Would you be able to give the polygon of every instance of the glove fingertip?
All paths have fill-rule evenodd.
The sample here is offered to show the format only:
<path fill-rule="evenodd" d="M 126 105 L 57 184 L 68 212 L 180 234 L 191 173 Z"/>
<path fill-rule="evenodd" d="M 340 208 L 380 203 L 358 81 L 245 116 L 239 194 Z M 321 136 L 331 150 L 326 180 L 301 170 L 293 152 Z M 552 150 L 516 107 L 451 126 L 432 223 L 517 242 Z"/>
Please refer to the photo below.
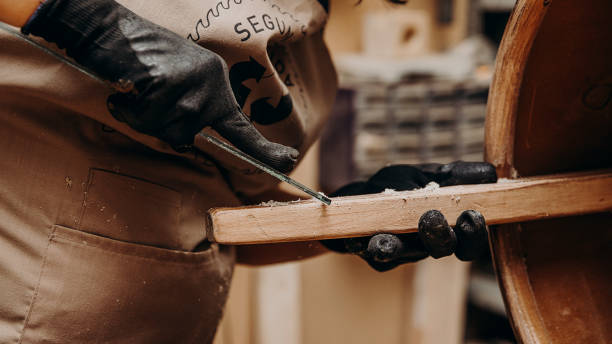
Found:
<path fill-rule="evenodd" d="M 241 111 L 237 111 L 221 118 L 212 124 L 212 127 L 225 138 L 245 153 L 277 170 L 284 173 L 290 172 L 296 165 L 301 152 L 294 148 L 272 142 L 267 139 L 258 131 Z"/>
<path fill-rule="evenodd" d="M 484 216 L 479 212 L 475 210 L 466 210 L 460 214 L 456 222 L 455 230 L 458 242 L 455 254 L 457 258 L 463 261 L 472 261 L 483 255 L 489 249 L 488 232 Z"/>
<path fill-rule="evenodd" d="M 453 254 L 457 244 L 456 234 L 448 224 L 443 214 L 436 210 L 429 210 L 420 217 L 418 224 L 418 234 L 425 247 L 433 258 L 441 258 Z"/>
<path fill-rule="evenodd" d="M 441 166 L 439 173 L 441 179 L 439 183 L 442 186 L 466 184 L 470 184 L 493 183 L 497 181 L 497 175 L 495 167 L 491 164 L 486 162 L 472 162 L 457 161 Z"/>
<path fill-rule="evenodd" d="M 297 164 L 298 158 L 300 154 L 296 149 L 279 144 L 271 143 L 271 145 L 276 147 L 271 149 L 267 147 L 262 147 L 256 155 L 256 158 L 272 167 L 281 172 L 287 173 L 293 170 Z"/>

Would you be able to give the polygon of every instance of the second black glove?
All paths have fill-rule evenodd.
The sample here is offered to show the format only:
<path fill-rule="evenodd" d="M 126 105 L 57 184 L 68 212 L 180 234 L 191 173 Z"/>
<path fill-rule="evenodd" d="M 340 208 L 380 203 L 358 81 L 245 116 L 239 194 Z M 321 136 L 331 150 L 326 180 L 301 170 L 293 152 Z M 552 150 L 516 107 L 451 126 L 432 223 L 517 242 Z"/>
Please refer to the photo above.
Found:
<path fill-rule="evenodd" d="M 472 260 L 478 257 L 488 246 L 486 226 L 483 216 L 476 211 L 468 210 L 461 214 L 454 229 L 449 226 L 443 214 L 436 210 L 430 210 L 421 216 L 418 226 L 418 233 L 396 234 L 383 233 L 368 237 L 327 240 L 322 241 L 323 245 L 336 252 L 356 254 L 377 271 L 387 271 L 401 264 L 417 261 L 429 257 L 440 258 L 454 253 L 460 260 Z M 331 196 L 344 196 L 379 193 L 387 189 L 403 191 L 426 187 L 429 182 L 435 182 L 441 186 L 465 184 L 491 183 L 497 180 L 495 168 L 487 163 L 458 161 L 448 164 L 402 165 L 394 165 L 383 168 L 367 181 L 348 184 L 335 192 Z"/>

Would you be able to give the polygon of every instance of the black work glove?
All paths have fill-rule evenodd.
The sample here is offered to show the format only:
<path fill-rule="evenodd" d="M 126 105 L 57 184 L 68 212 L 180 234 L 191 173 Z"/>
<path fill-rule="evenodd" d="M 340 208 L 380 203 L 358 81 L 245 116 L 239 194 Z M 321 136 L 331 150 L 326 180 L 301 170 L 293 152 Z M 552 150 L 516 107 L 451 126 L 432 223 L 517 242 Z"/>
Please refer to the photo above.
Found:
<path fill-rule="evenodd" d="M 179 151 L 186 150 L 194 141 L 195 135 L 205 127 L 210 126 L 241 150 L 263 162 L 285 172 L 293 168 L 299 153 L 295 149 L 268 141 L 254 127 L 238 105 L 229 85 L 227 66 L 220 56 L 138 16 L 113 0 L 47 0 L 39 8 L 22 29 L 23 33 L 39 36 L 66 49 L 67 55 L 114 85 L 119 92 L 109 97 L 107 106 L 115 118 L 126 123 L 136 130 L 163 140 Z"/>
<path fill-rule="evenodd" d="M 482 254 L 488 247 L 488 239 L 484 218 L 479 212 L 472 210 L 465 211 L 459 216 L 454 229 L 449 226 L 443 214 L 436 210 L 430 210 L 420 217 L 417 233 L 395 234 L 387 234 L 383 233 L 368 237 L 325 240 L 321 243 L 331 250 L 342 253 L 350 253 L 358 255 L 377 271 L 387 271 L 401 264 L 418 261 L 427 257 L 440 258 L 454 253 L 460 259 L 466 261 L 473 260 Z M 448 164 L 396 165 L 383 168 L 367 181 L 348 184 L 335 192 L 331 196 L 346 196 L 379 193 L 387 189 L 403 191 L 425 187 L 429 182 L 435 182 L 441 186 L 469 184 L 492 183 L 498 181 L 495 169 L 491 164 L 480 162 L 466 162 L 459 161 Z"/>

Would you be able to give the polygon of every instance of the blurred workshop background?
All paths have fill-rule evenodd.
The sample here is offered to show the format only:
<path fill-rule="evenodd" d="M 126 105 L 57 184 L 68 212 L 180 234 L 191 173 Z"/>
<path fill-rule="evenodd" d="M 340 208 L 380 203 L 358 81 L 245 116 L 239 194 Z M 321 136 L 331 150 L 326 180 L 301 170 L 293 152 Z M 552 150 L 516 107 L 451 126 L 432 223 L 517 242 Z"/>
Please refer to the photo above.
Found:
<path fill-rule="evenodd" d="M 321 139 L 293 174 L 299 181 L 328 193 L 351 181 L 367 177 L 386 164 L 399 163 L 450 162 L 456 160 L 482 161 L 486 102 L 496 51 L 515 0 L 409 0 L 406 5 L 398 6 L 379 0 L 330 0 L 330 16 L 326 36 L 339 76 L 340 86 L 333 116 Z M 453 256 L 437 260 L 429 259 L 384 273 L 375 272 L 357 257 L 327 254 L 304 262 L 257 268 L 237 267 L 225 316 L 217 334 L 215 344 L 338 344 L 515 343 L 495 278 L 490 257 L 486 256 L 470 264 L 459 261 Z"/>

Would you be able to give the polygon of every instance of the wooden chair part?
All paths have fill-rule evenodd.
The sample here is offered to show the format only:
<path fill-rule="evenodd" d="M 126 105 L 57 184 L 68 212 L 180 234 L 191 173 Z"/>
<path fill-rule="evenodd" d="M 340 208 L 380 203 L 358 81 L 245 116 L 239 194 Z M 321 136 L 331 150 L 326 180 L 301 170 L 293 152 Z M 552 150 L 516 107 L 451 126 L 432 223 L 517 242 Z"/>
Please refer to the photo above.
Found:
<path fill-rule="evenodd" d="M 419 218 L 426 210 L 435 209 L 442 211 L 451 226 L 462 211 L 472 209 L 480 211 L 485 217 L 488 224 L 501 224 L 612 210 L 612 170 L 598 172 L 578 173 L 513 180 L 502 180 L 494 184 L 469 185 L 445 187 L 432 190 L 425 189 L 401 192 L 389 192 L 378 194 L 335 198 L 330 206 L 325 206 L 313 200 L 271 205 L 210 209 L 208 219 L 209 240 L 225 244 L 246 244 L 314 240 L 344 237 L 371 235 L 377 233 L 403 233 L 416 231 Z"/>
<path fill-rule="evenodd" d="M 486 159 L 495 165 L 500 176 L 511 178 L 612 167 L 612 26 L 610 22 L 612 2 L 605 0 L 580 1 L 576 0 L 519 0 L 508 23 L 498 54 L 494 80 L 489 94 L 485 139 Z M 490 233 L 494 261 L 506 306 L 518 340 L 525 343 L 612 343 L 612 276 L 609 265 L 612 260 L 612 214 L 608 213 L 493 226 Z M 612 193 L 612 188 L 606 188 L 605 193 Z"/>

